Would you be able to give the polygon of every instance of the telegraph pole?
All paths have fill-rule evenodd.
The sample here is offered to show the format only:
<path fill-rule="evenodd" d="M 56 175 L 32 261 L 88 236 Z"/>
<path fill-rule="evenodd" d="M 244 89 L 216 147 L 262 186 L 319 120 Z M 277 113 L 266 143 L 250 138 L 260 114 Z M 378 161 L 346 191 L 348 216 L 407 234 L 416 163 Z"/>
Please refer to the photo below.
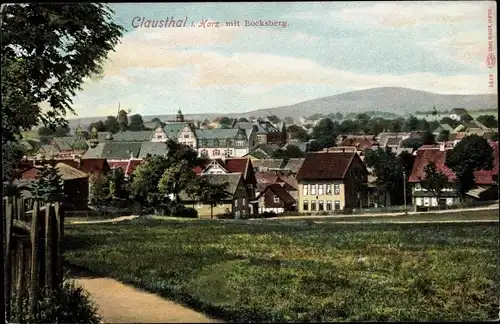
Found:
<path fill-rule="evenodd" d="M 404 183 L 403 181 L 404 189 L 404 207 L 405 215 L 407 215 L 407 200 L 406 183 L 406 172 L 407 171 L 403 170 L 403 177 Z"/>

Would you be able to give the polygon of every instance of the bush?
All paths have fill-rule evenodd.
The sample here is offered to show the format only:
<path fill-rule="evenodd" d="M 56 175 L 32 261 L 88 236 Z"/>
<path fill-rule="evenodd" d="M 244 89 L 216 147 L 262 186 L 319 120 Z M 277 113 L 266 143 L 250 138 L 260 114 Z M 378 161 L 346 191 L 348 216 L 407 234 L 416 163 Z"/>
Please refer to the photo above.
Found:
<path fill-rule="evenodd" d="M 275 217 L 278 215 L 274 212 L 265 212 L 261 214 L 261 217 L 264 218 L 270 218 Z"/>
<path fill-rule="evenodd" d="M 175 216 L 190 218 L 198 218 L 198 212 L 196 209 L 188 207 L 187 207 L 183 209 Z"/>
<path fill-rule="evenodd" d="M 102 319 L 98 314 L 96 305 L 90 300 L 88 294 L 83 288 L 76 286 L 72 280 L 65 280 L 63 285 L 48 295 L 43 293 L 37 302 L 38 312 L 34 318 L 28 311 L 28 298 L 24 299 L 22 312 L 18 314 L 15 313 L 14 301 L 11 305 L 11 315 L 13 319 L 17 318 L 19 323 L 83 323 L 96 324 L 101 323 Z M 16 301 L 15 297 L 11 300 Z"/>

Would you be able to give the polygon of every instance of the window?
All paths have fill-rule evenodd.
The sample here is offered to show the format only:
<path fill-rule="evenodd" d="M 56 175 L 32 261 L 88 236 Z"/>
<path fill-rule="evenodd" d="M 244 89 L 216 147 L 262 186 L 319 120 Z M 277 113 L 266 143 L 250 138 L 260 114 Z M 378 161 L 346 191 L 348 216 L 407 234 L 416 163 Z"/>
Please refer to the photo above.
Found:
<path fill-rule="evenodd" d="M 324 185 L 322 184 L 320 184 L 318 189 L 318 193 L 319 195 L 323 195 L 324 193 L 323 194 L 324 189 Z"/>
<path fill-rule="evenodd" d="M 309 201 L 305 200 L 303 202 L 303 209 L 304 211 L 308 211 L 309 209 L 308 202 Z"/>
<path fill-rule="evenodd" d="M 416 191 L 421 190 L 421 184 L 420 183 L 416 183 L 415 185 L 415 189 Z"/>
<path fill-rule="evenodd" d="M 242 198 L 242 204 L 245 205 L 246 203 L 245 198 Z"/>
<path fill-rule="evenodd" d="M 206 149 L 202 149 L 200 152 L 201 155 L 208 155 L 208 151 Z"/>
<path fill-rule="evenodd" d="M 309 185 L 306 184 L 304 185 L 303 186 L 304 195 L 306 196 L 308 195 L 308 191 Z"/>
<path fill-rule="evenodd" d="M 316 202 L 317 201 L 313 200 L 311 202 L 311 211 L 316 211 Z"/>
<path fill-rule="evenodd" d="M 184 134 L 184 138 L 186 139 L 190 138 L 189 135 L 190 134 Z"/>
<path fill-rule="evenodd" d="M 311 195 L 316 195 L 316 186 L 318 186 L 314 184 L 312 185 L 311 186 Z"/>
<path fill-rule="evenodd" d="M 332 209 L 332 201 L 326 201 L 326 209 L 327 211 L 331 211 Z"/>
<path fill-rule="evenodd" d="M 429 206 L 430 202 L 429 198 L 424 198 L 424 206 Z"/>
<path fill-rule="evenodd" d="M 237 207 L 238 205 L 238 200 L 236 200 L 238 199 L 234 200 L 234 206 Z"/>
<path fill-rule="evenodd" d="M 334 193 L 335 195 L 339 195 L 340 193 L 340 188 L 339 184 L 334 184 Z"/>
<path fill-rule="evenodd" d="M 215 156 L 219 156 L 220 154 L 220 150 L 218 149 L 214 149 L 213 152 L 214 157 Z"/>
<path fill-rule="evenodd" d="M 280 201 L 279 197 L 276 195 L 274 195 L 274 203 L 279 203 Z"/>
<path fill-rule="evenodd" d="M 326 193 L 327 195 L 331 194 L 331 185 L 330 184 L 326 184 Z"/>
<path fill-rule="evenodd" d="M 163 139 L 163 135 L 161 134 L 159 134 L 155 137 L 157 137 L 157 139 Z"/>
<path fill-rule="evenodd" d="M 340 210 L 340 201 L 336 200 L 334 203 L 334 208 L 335 206 L 334 210 Z"/>
<path fill-rule="evenodd" d="M 324 211 L 324 203 L 321 199 L 318 203 L 318 210 L 320 211 Z"/>

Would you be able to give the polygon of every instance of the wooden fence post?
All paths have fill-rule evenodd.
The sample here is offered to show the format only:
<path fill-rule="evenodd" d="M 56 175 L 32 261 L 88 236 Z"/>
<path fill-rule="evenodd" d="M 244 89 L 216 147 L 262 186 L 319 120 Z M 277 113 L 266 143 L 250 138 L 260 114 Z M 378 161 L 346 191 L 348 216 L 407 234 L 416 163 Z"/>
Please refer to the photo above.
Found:
<path fill-rule="evenodd" d="M 61 206 L 60 202 L 54 202 L 54 209 L 56 220 L 56 239 L 54 243 L 55 245 L 55 250 L 56 260 L 55 264 L 56 270 L 56 281 L 55 285 L 58 286 L 63 283 L 63 276 L 62 269 L 63 265 L 62 246 L 62 232 L 64 223 Z"/>
<path fill-rule="evenodd" d="M 4 265 L 5 267 L 4 276 L 4 287 L 6 310 L 6 317 L 7 321 L 10 321 L 11 305 L 11 297 L 12 289 L 11 285 L 12 267 L 12 258 L 11 245 L 12 237 L 13 215 L 13 203 L 12 198 L 8 198 L 6 202 L 6 213 L 5 215 L 6 219 L 5 228 L 6 234 L 5 241 L 5 261 Z"/>
<path fill-rule="evenodd" d="M 53 228 L 52 223 L 53 223 L 52 219 L 54 209 L 52 208 L 52 204 L 48 203 L 45 206 L 45 259 L 45 289 L 48 294 L 53 288 L 53 248 L 52 244 L 53 240 L 53 235 L 52 230 Z"/>
<path fill-rule="evenodd" d="M 15 304 L 16 313 L 17 315 L 16 322 L 20 322 L 20 315 L 22 311 L 23 305 L 23 301 L 25 294 L 25 277 L 26 273 L 25 271 L 26 265 L 25 261 L 24 246 L 23 242 L 19 241 L 17 245 L 17 265 L 18 273 L 16 285 L 16 292 L 17 292 Z M 20 197 L 17 201 L 17 217 L 19 220 L 24 222 L 26 218 L 25 214 L 24 201 Z"/>
<path fill-rule="evenodd" d="M 39 202 L 35 200 L 33 206 L 32 218 L 31 229 L 31 262 L 30 285 L 30 293 L 29 304 L 30 312 L 33 316 L 36 315 L 36 305 L 38 297 L 38 267 L 39 255 L 38 251 L 39 237 L 38 225 L 39 207 Z"/>

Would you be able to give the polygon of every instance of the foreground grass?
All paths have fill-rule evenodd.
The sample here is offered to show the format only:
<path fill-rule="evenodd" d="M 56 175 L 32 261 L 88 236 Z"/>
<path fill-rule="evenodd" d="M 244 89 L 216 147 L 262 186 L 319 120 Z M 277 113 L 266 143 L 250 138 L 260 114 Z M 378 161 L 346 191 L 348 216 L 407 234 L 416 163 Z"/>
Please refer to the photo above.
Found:
<path fill-rule="evenodd" d="M 498 280 L 500 276 L 497 260 L 499 235 L 497 225 L 477 224 L 441 224 L 425 225 L 391 224 L 343 225 L 334 223 L 320 224 L 292 221 L 262 223 L 205 221 L 185 222 L 163 220 L 137 219 L 118 224 L 66 225 L 66 258 L 68 262 L 123 281 L 184 303 L 211 315 L 230 321 L 272 322 L 287 321 L 420 321 L 432 320 L 469 321 L 494 319 L 498 314 L 499 297 Z"/>
<path fill-rule="evenodd" d="M 408 222 L 431 221 L 473 221 L 477 220 L 488 221 L 499 221 L 499 213 L 498 209 L 493 209 L 491 210 L 461 211 L 451 211 L 447 213 L 428 213 L 401 215 L 354 216 L 324 217 L 315 219 L 311 216 L 300 218 L 300 220 L 304 220 L 306 218 L 328 222 L 356 221 L 365 222 L 387 222 L 393 221 L 402 222 L 400 221 Z M 272 221 L 272 218 L 268 219 Z"/>

